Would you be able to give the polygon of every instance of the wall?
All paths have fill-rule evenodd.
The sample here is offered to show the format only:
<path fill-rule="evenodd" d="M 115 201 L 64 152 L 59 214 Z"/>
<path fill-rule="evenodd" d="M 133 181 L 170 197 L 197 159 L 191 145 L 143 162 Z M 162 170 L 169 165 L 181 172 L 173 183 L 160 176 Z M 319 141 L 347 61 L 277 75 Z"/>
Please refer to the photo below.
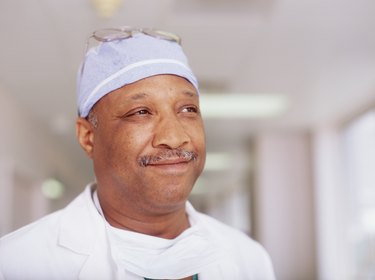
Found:
<path fill-rule="evenodd" d="M 24 108 L 15 101 L 11 94 L 0 88 L 0 178 L 0 236 L 51 211 L 52 202 L 42 196 L 40 189 L 40 185 L 43 180 L 51 176 L 56 176 L 68 186 L 75 186 L 81 180 L 77 176 L 78 167 L 68 158 L 65 155 L 62 144 L 59 138 L 52 134 L 39 122 L 30 115 L 25 108 Z M 18 196 L 16 201 L 15 199 L 16 194 Z M 69 187 L 66 192 L 69 193 Z"/>
<path fill-rule="evenodd" d="M 257 164 L 256 171 L 256 183 L 254 191 L 255 211 L 254 229 L 256 238 L 263 244 L 270 254 L 273 262 L 277 279 L 282 280 L 302 280 L 316 279 L 315 252 L 314 207 L 313 187 L 311 170 L 310 139 L 309 134 L 302 132 L 275 132 L 262 134 L 257 137 L 255 148 Z"/>
<path fill-rule="evenodd" d="M 345 229 L 347 205 L 345 205 L 345 196 L 347 195 L 345 187 L 346 174 L 343 173 L 343 166 L 340 133 L 340 129 L 334 126 L 330 127 L 323 127 L 314 131 L 313 144 L 314 142 L 314 167 L 316 206 L 316 215 L 317 225 L 316 229 L 317 239 L 317 250 L 319 274 L 319 279 L 326 280 L 339 280 L 354 279 L 350 270 L 353 264 L 350 260 L 346 239 L 347 238 Z"/>

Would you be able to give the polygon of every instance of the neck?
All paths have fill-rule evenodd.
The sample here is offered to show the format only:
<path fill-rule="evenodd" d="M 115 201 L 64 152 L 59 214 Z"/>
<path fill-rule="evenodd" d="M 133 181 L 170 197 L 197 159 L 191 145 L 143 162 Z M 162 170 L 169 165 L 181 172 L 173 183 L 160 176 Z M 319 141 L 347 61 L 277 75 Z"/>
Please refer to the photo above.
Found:
<path fill-rule="evenodd" d="M 132 209 L 132 207 L 124 207 L 124 205 L 133 205 L 129 203 L 121 203 L 121 208 L 117 207 L 113 203 L 107 203 L 107 200 L 100 197 L 99 192 L 98 194 L 99 202 L 105 217 L 109 224 L 114 227 L 144 234 L 162 238 L 171 239 L 175 238 L 188 228 L 191 227 L 185 210 L 185 205 L 171 212 L 154 214 L 154 211 L 139 211 L 139 209 Z"/>

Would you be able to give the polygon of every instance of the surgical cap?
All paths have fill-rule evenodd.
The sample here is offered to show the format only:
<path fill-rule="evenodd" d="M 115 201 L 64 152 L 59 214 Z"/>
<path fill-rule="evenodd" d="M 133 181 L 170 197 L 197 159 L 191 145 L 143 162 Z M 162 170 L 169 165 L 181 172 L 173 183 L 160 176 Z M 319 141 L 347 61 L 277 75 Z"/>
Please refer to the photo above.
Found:
<path fill-rule="evenodd" d="M 161 74 L 173 74 L 185 78 L 198 90 L 198 84 L 197 80 L 188 64 L 187 59 L 181 47 L 178 43 L 154 37 L 142 33 L 138 33 L 129 38 L 101 43 L 96 47 L 89 50 L 79 72 L 77 88 L 78 101 L 78 112 L 80 117 L 86 117 L 94 105 L 105 95 L 125 85 L 130 84 L 145 78 Z"/>

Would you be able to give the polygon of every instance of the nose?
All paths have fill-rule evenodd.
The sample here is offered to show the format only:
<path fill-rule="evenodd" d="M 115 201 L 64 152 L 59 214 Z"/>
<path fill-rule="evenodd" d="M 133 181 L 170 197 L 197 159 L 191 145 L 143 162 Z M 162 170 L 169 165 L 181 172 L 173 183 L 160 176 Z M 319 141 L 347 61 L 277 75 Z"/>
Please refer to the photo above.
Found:
<path fill-rule="evenodd" d="M 155 128 L 153 140 L 152 145 L 159 148 L 162 147 L 166 148 L 173 149 L 179 148 L 190 142 L 190 138 L 181 122 L 180 122 L 176 116 L 170 116 L 169 116 L 159 120 L 157 125 Z"/>

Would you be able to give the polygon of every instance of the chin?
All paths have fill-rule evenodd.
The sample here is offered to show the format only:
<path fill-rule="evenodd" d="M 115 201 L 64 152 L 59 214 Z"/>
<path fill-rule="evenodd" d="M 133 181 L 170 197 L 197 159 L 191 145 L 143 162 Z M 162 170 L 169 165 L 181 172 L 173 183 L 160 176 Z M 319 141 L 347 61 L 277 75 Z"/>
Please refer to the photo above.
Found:
<path fill-rule="evenodd" d="M 183 188 L 177 187 L 177 189 L 175 185 L 171 187 L 165 187 L 158 191 L 158 198 L 154 199 L 153 198 L 153 203 L 158 205 L 161 208 L 167 208 L 173 210 L 175 210 L 184 206 L 189 196 L 192 189 L 192 186 L 187 188 Z"/>

